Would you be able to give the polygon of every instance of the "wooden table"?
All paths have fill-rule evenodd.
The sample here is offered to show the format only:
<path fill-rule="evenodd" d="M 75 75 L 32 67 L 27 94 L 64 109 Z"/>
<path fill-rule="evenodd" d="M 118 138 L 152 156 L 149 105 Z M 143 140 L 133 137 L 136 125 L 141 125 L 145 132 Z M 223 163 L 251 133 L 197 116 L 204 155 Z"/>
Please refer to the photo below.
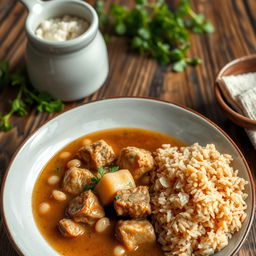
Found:
<path fill-rule="evenodd" d="M 110 63 L 110 75 L 102 88 L 91 96 L 81 101 L 66 105 L 66 109 L 94 100 L 115 96 L 147 96 L 159 98 L 188 106 L 201 113 L 216 123 L 227 132 L 238 145 L 244 154 L 253 172 L 256 170 L 255 152 L 243 129 L 236 126 L 228 121 L 221 112 L 216 103 L 213 91 L 214 80 L 217 72 L 227 62 L 235 58 L 255 52 L 256 46 L 256 0 L 192 0 L 194 9 L 205 14 L 213 23 L 216 29 L 215 34 L 200 36 L 192 35 L 192 45 L 189 55 L 201 57 L 204 63 L 194 68 L 190 67 L 184 72 L 176 74 L 171 72 L 171 68 L 158 65 L 154 60 L 139 56 L 131 52 L 128 48 L 125 40 L 112 36 L 108 44 Z M 13 0 L 0 0 L 0 60 L 8 59 L 14 67 L 20 65 L 24 62 L 24 51 L 26 43 L 26 39 L 23 27 L 27 14 L 25 7 Z M 15 117 L 11 120 L 16 128 L 6 133 L 0 132 L 0 181 L 3 178 L 6 168 L 11 157 L 23 140 L 48 119 L 52 118 L 55 114 L 38 113 L 32 110 L 25 118 Z M 256 256 L 256 221 L 254 221 L 253 227 L 246 241 L 238 255 L 243 256 Z M 0 256 L 6 256 L 17 255 L 7 238 L 1 220 L 0 225 Z M 0 93 L 0 112 L 8 111 L 8 103 L 14 94 L 14 90 L 8 89 Z M 94 0 L 89 2 L 93 4 Z M 124 3 L 129 1 L 121 1 Z"/>

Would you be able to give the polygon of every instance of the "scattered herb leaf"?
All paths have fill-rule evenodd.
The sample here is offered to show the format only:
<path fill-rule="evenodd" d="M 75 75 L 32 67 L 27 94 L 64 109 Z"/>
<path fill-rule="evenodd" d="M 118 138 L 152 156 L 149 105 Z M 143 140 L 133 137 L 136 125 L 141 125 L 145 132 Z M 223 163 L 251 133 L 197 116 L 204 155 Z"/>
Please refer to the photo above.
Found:
<path fill-rule="evenodd" d="M 42 112 L 46 112 L 50 113 L 57 112 L 61 111 L 65 105 L 59 100 L 53 99 L 49 94 L 40 92 L 33 88 L 28 78 L 26 70 L 23 68 L 18 69 L 12 73 L 10 72 L 9 67 L 9 63 L 6 61 L 0 61 L 0 90 L 5 87 L 18 87 L 18 92 L 16 98 L 11 101 L 10 104 L 11 107 L 8 113 L 4 114 L 0 113 L 0 131 L 7 131 L 12 130 L 13 126 L 10 122 L 10 118 L 15 114 L 22 116 L 26 115 L 29 107 L 34 107 L 37 111 Z"/>
<path fill-rule="evenodd" d="M 97 170 L 101 177 L 103 177 L 105 173 L 105 168 L 104 167 L 101 167 L 97 168 Z"/>
<path fill-rule="evenodd" d="M 54 169 L 54 171 L 59 172 L 63 171 L 62 170 L 62 169 L 58 167 Z"/>
<path fill-rule="evenodd" d="M 119 166 L 114 166 L 109 168 L 109 172 L 113 173 L 114 172 L 118 171 L 119 170 Z"/>
<path fill-rule="evenodd" d="M 97 184 L 98 184 L 101 179 L 105 174 L 106 172 L 105 167 L 99 167 L 101 168 L 97 168 L 98 174 L 99 172 L 100 177 L 94 176 L 96 177 L 91 178 L 91 184 L 85 186 L 85 190 L 93 190 Z M 117 166 L 113 166 L 109 168 L 109 172 L 115 172 L 119 170 L 119 167 Z M 131 184 L 132 187 L 132 183 L 131 182 L 127 185 Z"/>
<path fill-rule="evenodd" d="M 175 62 L 175 64 L 173 66 L 173 71 L 176 72 L 181 72 L 186 69 L 187 65 L 186 61 L 182 59 L 183 60 L 181 60 L 177 62 Z"/>
<path fill-rule="evenodd" d="M 92 190 L 95 188 L 96 184 L 90 184 L 85 186 L 85 191 Z"/>
<path fill-rule="evenodd" d="M 92 183 L 85 186 L 85 190 L 87 191 L 88 190 L 93 190 L 98 183 L 98 182 L 102 179 L 98 177 L 94 177 L 90 179 L 92 180 L 91 181 Z"/>
<path fill-rule="evenodd" d="M 119 36 L 126 36 L 132 49 L 142 54 L 146 54 L 156 59 L 161 64 L 166 64 L 173 63 L 173 72 L 181 72 L 189 65 L 196 65 L 201 63 L 198 58 L 186 58 L 187 52 L 190 47 L 189 38 L 190 31 L 200 34 L 214 32 L 214 27 L 210 22 L 205 19 L 204 15 L 195 13 L 191 7 L 190 0 L 180 0 L 173 11 L 168 6 L 167 1 L 161 0 L 157 0 L 153 2 L 145 0 L 135 0 L 135 6 L 130 8 L 117 4 L 112 4 L 108 10 L 104 7 L 104 1 L 96 1 L 96 9 L 99 15 L 101 28 L 106 32 L 109 27 Z"/>
<path fill-rule="evenodd" d="M 100 180 L 100 178 L 98 177 L 94 177 L 90 179 L 92 180 L 91 181 L 94 183 L 98 183 Z"/>
<path fill-rule="evenodd" d="M 121 194 L 119 194 L 115 196 L 114 199 L 117 200 L 121 198 Z"/>

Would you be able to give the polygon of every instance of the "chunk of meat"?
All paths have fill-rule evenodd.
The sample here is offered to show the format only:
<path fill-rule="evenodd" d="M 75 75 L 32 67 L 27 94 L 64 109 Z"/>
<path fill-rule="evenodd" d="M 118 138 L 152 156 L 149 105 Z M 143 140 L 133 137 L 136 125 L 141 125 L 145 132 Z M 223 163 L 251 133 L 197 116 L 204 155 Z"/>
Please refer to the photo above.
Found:
<path fill-rule="evenodd" d="M 113 162 L 115 158 L 115 154 L 111 146 L 107 144 L 104 140 L 101 140 L 97 141 L 92 144 L 86 145 L 79 150 L 78 152 L 78 156 L 84 163 L 86 167 L 90 169 L 90 168 L 95 169 L 108 165 L 112 162 Z"/>
<path fill-rule="evenodd" d="M 134 147 L 127 147 L 122 149 L 117 163 L 121 168 L 128 169 L 132 174 L 134 178 L 134 179 L 138 179 L 144 174 L 154 169 L 154 160 L 150 152 L 146 150 Z"/>
<path fill-rule="evenodd" d="M 73 167 L 69 169 L 68 169 L 65 174 L 64 176 L 63 183 L 63 189 L 64 191 L 74 195 L 78 195 L 84 190 L 85 186 L 91 184 L 92 182 L 92 180 L 91 180 L 94 176 L 89 170 L 85 169 L 77 168 L 78 167 Z"/>
<path fill-rule="evenodd" d="M 133 178 L 131 174 L 128 170 L 118 170 L 120 171 L 105 174 L 96 186 L 95 191 L 98 195 L 103 205 L 107 205 L 113 202 L 115 195 L 118 191 L 123 189 L 132 188 L 136 186 Z"/>
<path fill-rule="evenodd" d="M 90 190 L 82 193 L 78 196 L 71 200 L 65 212 L 77 222 L 88 223 L 86 224 L 92 225 L 99 219 L 105 216 L 105 213 L 103 207 L 101 206 L 99 201 L 96 195 Z"/>
<path fill-rule="evenodd" d="M 61 234 L 66 237 L 73 238 L 83 235 L 85 232 L 85 227 L 73 221 L 74 220 L 63 218 L 65 219 L 61 219 L 58 224 L 58 228 Z"/>
<path fill-rule="evenodd" d="M 155 242 L 156 238 L 153 226 L 152 225 L 149 221 L 145 220 L 119 220 L 117 224 L 116 230 L 116 234 L 119 241 L 122 242 L 125 247 L 129 250 L 135 250 L 139 245 L 147 243 L 151 243 Z"/>
<path fill-rule="evenodd" d="M 114 206 L 116 211 L 119 216 L 126 216 L 128 215 L 133 218 L 141 218 L 145 217 L 150 214 L 151 214 L 150 197 L 147 186 L 139 186 L 135 188 L 125 189 L 118 191 L 115 197 Z"/>

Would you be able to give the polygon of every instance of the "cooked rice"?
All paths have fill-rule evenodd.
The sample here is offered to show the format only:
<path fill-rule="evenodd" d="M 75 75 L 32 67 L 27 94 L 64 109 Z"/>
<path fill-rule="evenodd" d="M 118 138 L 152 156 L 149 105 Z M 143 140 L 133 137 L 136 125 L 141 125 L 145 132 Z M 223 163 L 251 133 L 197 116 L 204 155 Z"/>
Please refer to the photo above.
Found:
<path fill-rule="evenodd" d="M 230 164 L 232 161 L 232 156 L 225 154 L 220 154 L 212 143 L 204 147 L 197 144 L 187 147 L 171 147 L 171 145 L 164 145 L 160 148 L 156 150 L 155 159 L 158 169 L 152 173 L 152 190 L 153 194 L 152 198 L 153 218 L 158 236 L 158 240 L 161 244 L 166 256 L 177 255 L 181 256 L 200 255 L 210 255 L 226 246 L 233 233 L 239 230 L 246 217 L 245 209 L 247 208 L 245 200 L 247 198 L 247 194 L 243 192 L 245 186 L 248 182 L 238 176 L 238 170 L 234 171 Z"/>

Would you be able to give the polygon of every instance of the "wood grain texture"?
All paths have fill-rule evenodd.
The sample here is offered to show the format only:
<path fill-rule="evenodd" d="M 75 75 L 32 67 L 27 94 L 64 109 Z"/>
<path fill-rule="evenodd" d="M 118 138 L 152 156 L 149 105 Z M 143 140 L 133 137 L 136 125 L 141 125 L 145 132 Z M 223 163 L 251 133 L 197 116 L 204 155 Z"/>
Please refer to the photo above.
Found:
<path fill-rule="evenodd" d="M 204 63 L 194 68 L 190 67 L 183 73 L 173 74 L 170 67 L 159 66 L 154 60 L 140 56 L 131 52 L 124 39 L 112 35 L 108 44 L 110 64 L 110 71 L 108 79 L 100 90 L 83 100 L 66 105 L 65 110 L 90 101 L 115 96 L 148 96 L 155 97 L 185 105 L 201 113 L 216 123 L 227 132 L 238 145 L 244 154 L 254 174 L 256 169 L 255 152 L 243 129 L 236 126 L 228 121 L 223 115 L 217 105 L 213 91 L 213 86 L 216 75 L 220 68 L 232 59 L 256 52 L 256 0 L 192 0 L 193 7 L 196 11 L 204 13 L 213 23 L 216 29 L 216 33 L 201 36 L 195 35 L 191 36 L 192 46 L 188 55 L 201 57 Z M 23 27 L 27 13 L 24 7 L 14 0 L 0 0 L 0 60 L 9 59 L 13 67 L 24 63 L 24 52 L 26 44 L 26 39 Z M 16 128 L 7 133 L 0 133 L 0 179 L 1 181 L 9 161 L 16 149 L 24 140 L 29 135 L 37 128 L 41 126 L 46 120 L 58 114 L 37 113 L 32 111 L 25 118 L 13 117 L 12 121 Z M 243 256 L 256 256 L 256 221 L 255 221 L 247 240 L 238 255 Z M 0 224 L 0 256 L 13 256 L 17 255 L 6 236 L 1 219 Z M 16 93 L 14 88 L 0 92 L 0 112 L 8 111 L 8 103 Z M 121 2 L 130 6 L 131 1 L 114 1 L 106 0 L 107 5 L 113 2 Z M 93 0 L 89 3 L 94 4 Z"/>

